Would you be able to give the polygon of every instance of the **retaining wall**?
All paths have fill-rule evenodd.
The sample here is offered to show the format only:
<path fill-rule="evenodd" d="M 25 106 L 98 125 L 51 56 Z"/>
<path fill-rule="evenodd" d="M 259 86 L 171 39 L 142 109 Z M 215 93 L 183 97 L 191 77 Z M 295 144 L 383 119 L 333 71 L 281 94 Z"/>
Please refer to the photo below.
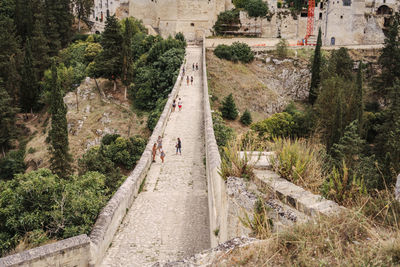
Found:
<path fill-rule="evenodd" d="M 210 225 L 210 231 L 211 247 L 215 247 L 220 243 L 227 241 L 228 237 L 228 224 L 227 220 L 228 216 L 228 200 L 226 190 L 226 184 L 225 182 L 218 172 L 221 164 L 221 160 L 213 129 L 213 124 L 209 99 L 207 74 L 206 61 L 206 49 L 205 51 L 206 42 L 203 37 L 203 55 L 202 62 L 203 68 L 204 110 L 205 147 L 206 153 L 206 170 L 208 190 L 209 213 Z M 218 232 L 218 235 L 214 234 Z"/>
<path fill-rule="evenodd" d="M 0 266 L 28 266 L 32 267 L 53 266 L 89 266 L 90 250 L 90 238 L 86 235 L 81 235 L 59 241 L 55 243 L 39 247 L 6 257 L 0 259 Z"/>
<path fill-rule="evenodd" d="M 85 266 L 97 266 L 101 261 L 111 243 L 116 232 L 123 219 L 136 197 L 141 184 L 146 176 L 152 161 L 151 153 L 153 144 L 156 143 L 158 136 L 162 136 L 164 132 L 171 110 L 172 102 L 177 96 L 181 81 L 182 69 L 182 65 L 177 79 L 173 89 L 170 94 L 167 102 L 156 126 L 138 163 L 135 168 L 126 180 L 120 187 L 100 213 L 91 233 L 90 238 L 85 235 L 83 235 L 60 241 L 49 245 L 39 247 L 0 259 L 0 266 Z"/>

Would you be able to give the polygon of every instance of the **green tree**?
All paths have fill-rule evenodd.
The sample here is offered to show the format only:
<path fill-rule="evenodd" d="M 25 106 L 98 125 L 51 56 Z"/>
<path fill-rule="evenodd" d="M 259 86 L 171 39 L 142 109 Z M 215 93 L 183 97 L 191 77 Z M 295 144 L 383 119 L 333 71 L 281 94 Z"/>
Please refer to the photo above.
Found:
<path fill-rule="evenodd" d="M 256 17 L 254 18 L 261 17 L 265 17 L 268 13 L 268 7 L 267 3 L 262 1 L 263 0 L 248 0 L 246 4 L 245 2 L 245 9 L 250 17 Z"/>
<path fill-rule="evenodd" d="M 233 0 L 233 3 L 236 8 L 245 8 L 245 7 L 249 1 L 250 0 Z"/>
<path fill-rule="evenodd" d="M 68 134 L 66 112 L 67 114 L 67 109 L 63 101 L 63 97 L 60 86 L 57 80 L 57 71 L 56 66 L 54 61 L 51 70 L 52 78 L 51 82 L 52 92 L 52 98 L 50 110 L 52 120 L 51 123 L 51 128 L 49 132 L 49 137 L 51 145 L 49 149 L 51 154 L 51 170 L 60 177 L 67 178 L 71 174 L 72 170 L 71 164 L 72 158 L 69 153 L 69 149 Z"/>
<path fill-rule="evenodd" d="M 340 49 L 332 51 L 332 52 L 331 56 L 329 60 L 328 67 L 329 75 L 336 75 L 341 77 L 347 80 L 352 80 L 353 78 L 353 65 L 354 67 L 353 61 L 350 56 L 348 52 L 348 49 L 341 47 Z"/>
<path fill-rule="evenodd" d="M 121 32 L 121 27 L 115 15 L 107 17 L 105 29 L 103 33 L 102 32 L 101 44 L 103 48 L 102 52 L 96 57 L 95 62 L 94 72 L 92 75 L 96 77 L 104 77 L 114 82 L 114 87 L 116 87 L 116 78 L 121 76 L 123 61 L 121 52 L 122 50 L 123 38 Z"/>
<path fill-rule="evenodd" d="M 252 123 L 252 119 L 251 114 L 248 110 L 247 108 L 242 115 L 240 119 L 241 123 L 247 126 L 251 124 Z"/>
<path fill-rule="evenodd" d="M 384 42 L 384 47 L 378 61 L 382 70 L 377 82 L 376 87 L 377 92 L 382 96 L 386 97 L 390 95 L 390 88 L 393 86 L 396 79 L 400 79 L 400 52 L 399 21 L 400 19 L 398 14 L 393 16 L 391 20 L 392 21 L 386 34 L 386 38 Z"/>
<path fill-rule="evenodd" d="M 33 60 L 33 67 L 35 71 L 36 76 L 36 80 L 39 81 L 42 79 L 44 72 L 50 65 L 49 53 L 49 49 L 46 38 L 44 34 L 44 19 L 43 14 L 39 13 L 35 15 L 35 22 L 33 28 L 31 39 L 32 54 Z"/>
<path fill-rule="evenodd" d="M 61 37 L 59 31 L 58 33 L 57 12 L 56 1 L 54 0 L 45 0 L 44 4 L 44 8 L 45 12 L 44 13 L 46 27 L 45 30 L 45 35 L 47 39 L 48 43 L 49 51 L 49 56 L 56 56 L 58 52 L 61 48 Z"/>
<path fill-rule="evenodd" d="M 357 75 L 356 84 L 356 94 L 355 98 L 356 106 L 356 116 L 358 120 L 358 125 L 359 133 L 360 135 L 363 126 L 363 122 L 364 104 L 363 95 L 364 95 L 363 91 L 363 87 L 362 62 L 360 61 L 359 63 Z"/>
<path fill-rule="evenodd" d="M 33 66 L 33 59 L 31 49 L 32 49 L 30 40 L 28 38 L 25 44 L 25 48 L 24 63 L 22 71 L 22 79 L 20 91 L 20 103 L 22 111 L 26 113 L 31 112 L 37 108 L 37 104 L 39 93 L 39 89 L 36 77 L 35 70 Z"/>
<path fill-rule="evenodd" d="M 322 134 L 322 138 L 328 150 L 330 149 L 333 144 L 338 142 L 343 131 L 343 125 L 346 125 L 347 120 L 342 119 L 345 117 L 347 108 L 345 107 L 346 103 L 342 100 L 347 98 L 342 96 L 347 92 L 352 90 L 347 81 L 340 77 L 334 76 L 322 81 L 321 88 L 318 98 L 315 104 L 318 129 Z"/>
<path fill-rule="evenodd" d="M 5 82 L 6 88 L 10 96 L 15 100 L 18 92 L 20 77 L 18 71 L 20 67 L 21 52 L 18 38 L 17 38 L 13 19 L 9 16 L 14 13 L 15 4 L 9 0 L 5 0 L 0 2 L 0 78 Z"/>
<path fill-rule="evenodd" d="M 233 97 L 232 93 L 223 99 L 222 106 L 221 106 L 220 110 L 222 114 L 223 118 L 231 120 L 235 120 L 236 119 L 238 115 L 238 111 Z"/>
<path fill-rule="evenodd" d="M 396 80 L 392 89 L 391 90 L 389 107 L 384 111 L 382 115 L 383 119 L 383 123 L 381 125 L 377 125 L 376 127 L 379 134 L 376 138 L 376 146 L 375 150 L 380 159 L 384 166 L 383 171 L 385 172 L 388 184 L 393 184 L 397 175 L 400 173 L 400 81 Z"/>
<path fill-rule="evenodd" d="M 77 19 L 78 17 L 78 32 L 82 31 L 81 30 L 81 20 L 86 21 L 88 20 L 88 18 L 90 15 L 94 6 L 94 1 L 92 0 L 72 0 L 73 3 L 75 8 Z"/>
<path fill-rule="evenodd" d="M 365 141 L 361 139 L 358 133 L 358 121 L 353 121 L 345 128 L 343 136 L 340 138 L 339 142 L 333 145 L 332 148 L 331 153 L 334 159 L 336 167 L 343 167 L 342 165 L 343 161 L 350 170 L 356 169 L 355 168 L 360 161 L 362 154 L 363 147 L 365 143 Z"/>
<path fill-rule="evenodd" d="M 4 157 L 0 159 L 0 180 L 2 179 L 6 180 L 10 180 L 14 178 L 15 174 L 24 173 L 26 168 L 26 165 L 24 161 L 25 157 L 25 147 L 22 148 L 18 150 L 12 150 L 7 153 Z"/>
<path fill-rule="evenodd" d="M 126 19 L 122 22 L 124 23 L 123 36 L 122 34 L 123 39 L 122 48 L 122 80 L 125 86 L 129 86 L 132 81 L 132 76 L 133 56 L 132 47 L 133 37 L 135 33 L 133 21 L 128 19 Z"/>
<path fill-rule="evenodd" d="M 3 83 L 0 78 L 0 142 L 1 150 L 4 156 L 6 151 L 11 147 L 11 142 L 16 136 L 16 129 L 15 124 L 16 114 L 18 110 L 12 105 L 12 98 L 8 94 L 3 85 Z"/>
<path fill-rule="evenodd" d="M 315 48 L 313 61 L 311 73 L 312 74 L 309 95 L 309 102 L 312 106 L 314 104 L 318 96 L 318 92 L 320 85 L 321 80 L 320 76 L 321 66 L 321 56 L 322 58 L 321 51 L 322 41 L 321 32 L 321 28 L 319 28 L 319 29 L 316 48 Z"/>

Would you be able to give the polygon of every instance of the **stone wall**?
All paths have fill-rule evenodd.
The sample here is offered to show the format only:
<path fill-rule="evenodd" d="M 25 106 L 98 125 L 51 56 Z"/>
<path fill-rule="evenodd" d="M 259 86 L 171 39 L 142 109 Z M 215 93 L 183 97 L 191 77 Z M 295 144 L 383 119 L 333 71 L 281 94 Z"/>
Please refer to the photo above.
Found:
<path fill-rule="evenodd" d="M 214 133 L 213 124 L 209 99 L 207 74 L 206 65 L 206 61 L 205 38 L 203 38 L 203 58 L 202 62 L 204 95 L 204 120 L 205 138 L 206 160 L 206 170 L 208 190 L 209 211 L 211 247 L 215 247 L 219 244 L 228 240 L 228 224 L 227 220 L 228 216 L 228 201 L 225 182 L 219 173 L 221 162 L 220 156 Z M 214 234 L 218 231 L 218 235 Z"/>
<path fill-rule="evenodd" d="M 158 30 L 162 37 L 174 36 L 178 32 L 183 32 L 187 40 L 201 40 L 204 33 L 208 36 L 211 35 L 211 30 L 216 20 L 219 13 L 231 7 L 231 5 L 228 1 L 222 0 L 164 0 L 160 1 L 150 0 L 131 0 L 129 7 L 129 15 L 139 19 L 143 20 L 144 24 L 150 25 L 154 28 Z"/>
<path fill-rule="evenodd" d="M 97 266 L 101 261 L 126 213 L 131 206 L 137 195 L 141 184 L 146 176 L 152 160 L 151 153 L 153 144 L 156 143 L 158 137 L 163 135 L 171 110 L 172 102 L 176 98 L 181 81 L 182 71 L 182 65 L 180 71 L 173 89 L 170 94 L 167 102 L 156 126 L 138 163 L 135 168 L 126 180 L 120 187 L 100 213 L 89 237 L 83 235 L 60 241 L 53 244 L 43 246 L 29 250 L 0 259 L 0 266 L 32 266 L 36 267 L 47 266 Z"/>
<path fill-rule="evenodd" d="M 90 240 L 86 234 L 63 240 L 52 244 L 46 245 L 9 256 L 0 259 L 0 266 L 28 266 L 33 267 L 56 266 L 88 266 L 90 258 Z"/>

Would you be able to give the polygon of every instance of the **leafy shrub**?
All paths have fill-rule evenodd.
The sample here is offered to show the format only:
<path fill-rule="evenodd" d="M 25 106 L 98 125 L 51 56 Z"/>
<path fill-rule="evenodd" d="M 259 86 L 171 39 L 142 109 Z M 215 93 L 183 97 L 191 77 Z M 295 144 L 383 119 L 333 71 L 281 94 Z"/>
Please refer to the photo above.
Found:
<path fill-rule="evenodd" d="M 231 46 L 226 45 L 222 44 L 223 45 L 219 45 L 215 48 L 214 53 L 218 58 L 227 60 L 231 60 L 232 58 L 232 50 Z"/>
<path fill-rule="evenodd" d="M 225 45 L 219 45 L 215 48 L 214 53 L 218 58 L 234 61 L 235 62 L 240 61 L 244 63 L 248 63 L 254 60 L 254 54 L 251 50 L 251 49 L 247 44 L 238 42 L 234 42 L 231 46 Z"/>
<path fill-rule="evenodd" d="M 261 0 L 248 0 L 248 1 L 245 5 L 245 9 L 250 17 L 265 17 L 268 13 L 268 7 L 267 3 Z"/>
<path fill-rule="evenodd" d="M 238 115 L 238 111 L 235 103 L 233 97 L 232 93 L 223 99 L 222 105 L 220 109 L 223 118 L 231 120 L 235 120 L 236 119 Z"/>
<path fill-rule="evenodd" d="M 158 122 L 159 118 L 161 115 L 165 106 L 167 99 L 161 100 L 163 99 L 159 99 L 156 104 L 156 108 L 151 112 L 147 121 L 147 128 L 151 131 L 153 131 Z"/>
<path fill-rule="evenodd" d="M 251 50 L 251 48 L 245 43 L 235 42 L 231 45 L 232 51 L 232 60 L 236 62 L 236 61 L 240 61 L 244 63 L 249 63 L 254 60 L 254 54 Z"/>
<path fill-rule="evenodd" d="M 315 193 L 319 193 L 320 187 L 324 181 L 323 165 L 326 154 L 324 149 L 320 145 L 314 144 L 303 139 L 294 139 L 296 140 L 276 138 L 274 140 L 273 149 L 276 153 L 276 157 L 272 159 L 272 164 L 276 172 L 280 174 L 281 176 L 294 183 L 313 191 Z"/>
<path fill-rule="evenodd" d="M 234 133 L 233 129 L 225 125 L 220 112 L 213 112 L 212 115 L 213 122 L 214 134 L 216 139 L 217 145 L 221 148 L 227 145 L 229 141 L 233 139 L 235 134 Z"/>
<path fill-rule="evenodd" d="M 139 136 L 135 136 L 128 139 L 124 139 L 118 135 L 115 134 L 111 135 L 107 135 L 103 137 L 101 145 L 97 147 L 90 148 L 78 161 L 80 175 L 90 171 L 95 171 L 105 175 L 106 177 L 105 182 L 107 187 L 113 192 L 116 190 L 123 181 L 120 167 L 126 170 L 132 170 L 140 158 L 146 146 L 146 140 Z"/>
<path fill-rule="evenodd" d="M 312 110 L 308 110 L 305 112 L 301 112 L 296 109 L 293 105 L 288 105 L 284 112 L 275 114 L 270 117 L 251 126 L 252 129 L 259 133 L 259 135 L 270 139 L 274 137 L 304 137 L 308 136 L 310 132 L 313 127 L 313 120 Z"/>
<path fill-rule="evenodd" d="M 109 196 L 105 187 L 105 176 L 95 172 L 88 173 L 80 177 L 76 176 L 71 177 L 70 180 L 60 179 L 49 170 L 45 169 L 41 169 L 25 174 L 17 174 L 13 180 L 0 183 L 0 256 L 15 247 L 23 238 L 26 243 L 37 245 L 52 238 L 64 238 L 86 233 L 88 234 L 97 217 L 98 213 L 105 204 Z"/>
<path fill-rule="evenodd" d="M 261 135 L 266 136 L 271 139 L 275 137 L 288 137 L 293 135 L 293 130 L 296 126 L 294 121 L 293 116 L 286 112 L 277 113 L 266 119 L 255 124 L 253 124 L 251 128 L 256 131 Z"/>
<path fill-rule="evenodd" d="M 233 10 L 228 10 L 220 13 L 217 18 L 217 20 L 214 26 L 213 27 L 214 30 L 217 35 L 221 35 L 225 33 L 225 31 L 231 31 L 238 30 L 240 26 L 239 27 L 236 25 L 240 24 L 240 13 L 239 9 L 231 9 Z"/>
<path fill-rule="evenodd" d="M 245 125 L 247 126 L 251 124 L 252 122 L 252 120 L 251 113 L 246 109 L 240 119 L 240 122 Z"/>
<path fill-rule="evenodd" d="M 13 179 L 14 175 L 20 173 L 24 173 L 26 168 L 25 161 L 24 163 L 25 155 L 25 150 L 23 149 L 19 149 L 21 150 L 16 150 L 8 152 L 4 158 L 0 159 L 0 180 L 3 179 Z"/>
<path fill-rule="evenodd" d="M 180 41 L 184 43 L 186 47 L 186 41 L 185 37 L 182 32 L 178 32 L 175 36 L 175 39 Z"/>

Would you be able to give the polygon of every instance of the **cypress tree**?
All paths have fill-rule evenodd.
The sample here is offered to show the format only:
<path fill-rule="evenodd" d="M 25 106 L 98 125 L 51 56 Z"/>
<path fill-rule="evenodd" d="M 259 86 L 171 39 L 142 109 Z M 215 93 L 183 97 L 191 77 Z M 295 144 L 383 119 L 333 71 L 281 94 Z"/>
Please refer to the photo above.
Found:
<path fill-rule="evenodd" d="M 363 94 L 362 67 L 362 63 L 360 60 L 357 74 L 356 87 L 356 98 L 355 96 L 356 104 L 356 117 L 357 115 L 359 133 L 360 134 L 363 124 L 363 115 L 364 109 Z"/>
<path fill-rule="evenodd" d="M 321 80 L 320 76 L 321 66 L 321 51 L 322 41 L 321 32 L 321 28 L 319 28 L 319 29 L 316 48 L 315 47 L 314 57 L 311 74 L 312 74 L 309 95 L 309 103 L 313 105 L 315 102 L 318 96 L 318 92 Z"/>
<path fill-rule="evenodd" d="M 71 40 L 73 35 L 72 26 L 74 18 L 71 8 L 72 6 L 71 0 L 55 0 L 56 6 L 56 15 L 58 27 L 58 32 L 60 36 L 60 40 L 61 44 L 62 47 L 66 47 L 69 43 Z"/>
<path fill-rule="evenodd" d="M 40 13 L 35 14 L 35 23 L 33 29 L 31 41 L 32 45 L 33 62 L 33 66 L 35 70 L 36 77 L 38 81 L 42 78 L 44 71 L 48 68 L 50 63 L 49 54 L 49 49 L 47 41 L 43 31 L 44 27 L 44 16 Z"/>
<path fill-rule="evenodd" d="M 17 68 L 16 55 L 12 55 L 10 58 L 10 61 L 8 74 L 6 82 L 6 88 L 10 97 L 12 98 L 12 102 L 13 106 L 17 107 L 17 97 L 19 93 L 20 84 L 21 80 L 21 77 L 19 73 Z"/>
<path fill-rule="evenodd" d="M 222 104 L 221 111 L 223 117 L 230 120 L 234 120 L 236 119 L 238 115 L 238 111 L 235 103 L 233 97 L 232 93 L 226 97 L 225 98 Z"/>
<path fill-rule="evenodd" d="M 55 0 L 45 0 L 44 8 L 45 12 L 44 11 L 46 27 L 45 34 L 48 43 L 49 51 L 49 56 L 56 56 L 61 47 L 60 35 L 58 31 L 57 17 L 56 15 L 57 11 L 55 3 L 54 4 Z"/>
<path fill-rule="evenodd" d="M 15 118 L 18 109 L 13 107 L 12 103 L 12 99 L 4 88 L 2 80 L 0 78 L 0 144 L 3 155 L 5 154 L 5 151 L 11 147 L 11 140 L 16 137 Z"/>
<path fill-rule="evenodd" d="M 125 86 L 131 85 L 130 84 L 132 80 L 131 77 L 132 66 L 133 62 L 132 43 L 134 32 L 134 27 L 133 22 L 129 19 L 125 19 L 124 22 L 123 40 L 122 47 L 123 62 L 122 67 L 122 80 Z"/>
<path fill-rule="evenodd" d="M 336 105 L 335 112 L 335 113 L 332 130 L 331 137 L 327 146 L 328 151 L 331 149 L 332 145 L 338 142 L 342 136 L 343 120 L 342 98 L 342 93 L 340 88 L 337 88 L 336 91 L 337 95 L 336 96 L 335 107 Z"/>
<path fill-rule="evenodd" d="M 122 53 L 121 55 L 123 39 L 121 33 L 121 28 L 117 19 L 114 15 L 107 17 L 105 29 L 102 34 L 101 43 L 103 50 L 95 60 L 95 71 L 94 75 L 97 77 L 104 77 L 114 81 L 114 85 L 117 77 L 120 77 L 122 69 Z"/>
<path fill-rule="evenodd" d="M 0 5 L 0 76 L 7 85 L 10 79 L 13 75 L 10 75 L 10 71 L 13 69 L 18 69 L 20 60 L 21 53 L 20 46 L 18 39 L 16 35 L 15 26 L 12 18 L 7 16 L 6 12 L 11 12 L 14 7 L 10 4 L 8 8 L 5 6 L 6 2 L 1 2 Z"/>
<path fill-rule="evenodd" d="M 393 85 L 396 79 L 400 79 L 400 49 L 399 26 L 399 15 L 396 15 L 392 18 L 392 22 L 386 34 L 385 44 L 381 54 L 378 61 L 382 69 L 381 74 L 376 85 L 377 92 L 382 96 L 386 98 L 390 93 L 390 89 Z"/>
<path fill-rule="evenodd" d="M 65 178 L 72 173 L 72 168 L 71 166 L 72 158 L 69 152 L 68 132 L 66 115 L 67 113 L 67 109 L 64 103 L 62 94 L 60 86 L 57 81 L 57 71 L 56 66 L 54 61 L 53 63 L 51 69 L 52 80 L 51 78 L 52 100 L 50 110 L 52 120 L 51 123 L 51 129 L 49 132 L 49 137 L 51 145 L 49 149 L 51 154 L 50 163 L 51 161 L 51 167 L 52 172 L 60 177 Z"/>
<path fill-rule="evenodd" d="M 36 107 L 37 102 L 38 98 L 38 84 L 36 78 L 35 71 L 33 67 L 33 60 L 31 50 L 31 44 L 28 38 L 25 45 L 25 49 L 24 62 L 22 72 L 22 79 L 20 91 L 20 103 L 22 111 L 26 113 L 33 111 Z"/>
<path fill-rule="evenodd" d="M 251 124 L 252 123 L 252 119 L 251 114 L 248 110 L 249 109 L 246 109 L 240 119 L 240 122 L 243 124 L 247 126 Z"/>

